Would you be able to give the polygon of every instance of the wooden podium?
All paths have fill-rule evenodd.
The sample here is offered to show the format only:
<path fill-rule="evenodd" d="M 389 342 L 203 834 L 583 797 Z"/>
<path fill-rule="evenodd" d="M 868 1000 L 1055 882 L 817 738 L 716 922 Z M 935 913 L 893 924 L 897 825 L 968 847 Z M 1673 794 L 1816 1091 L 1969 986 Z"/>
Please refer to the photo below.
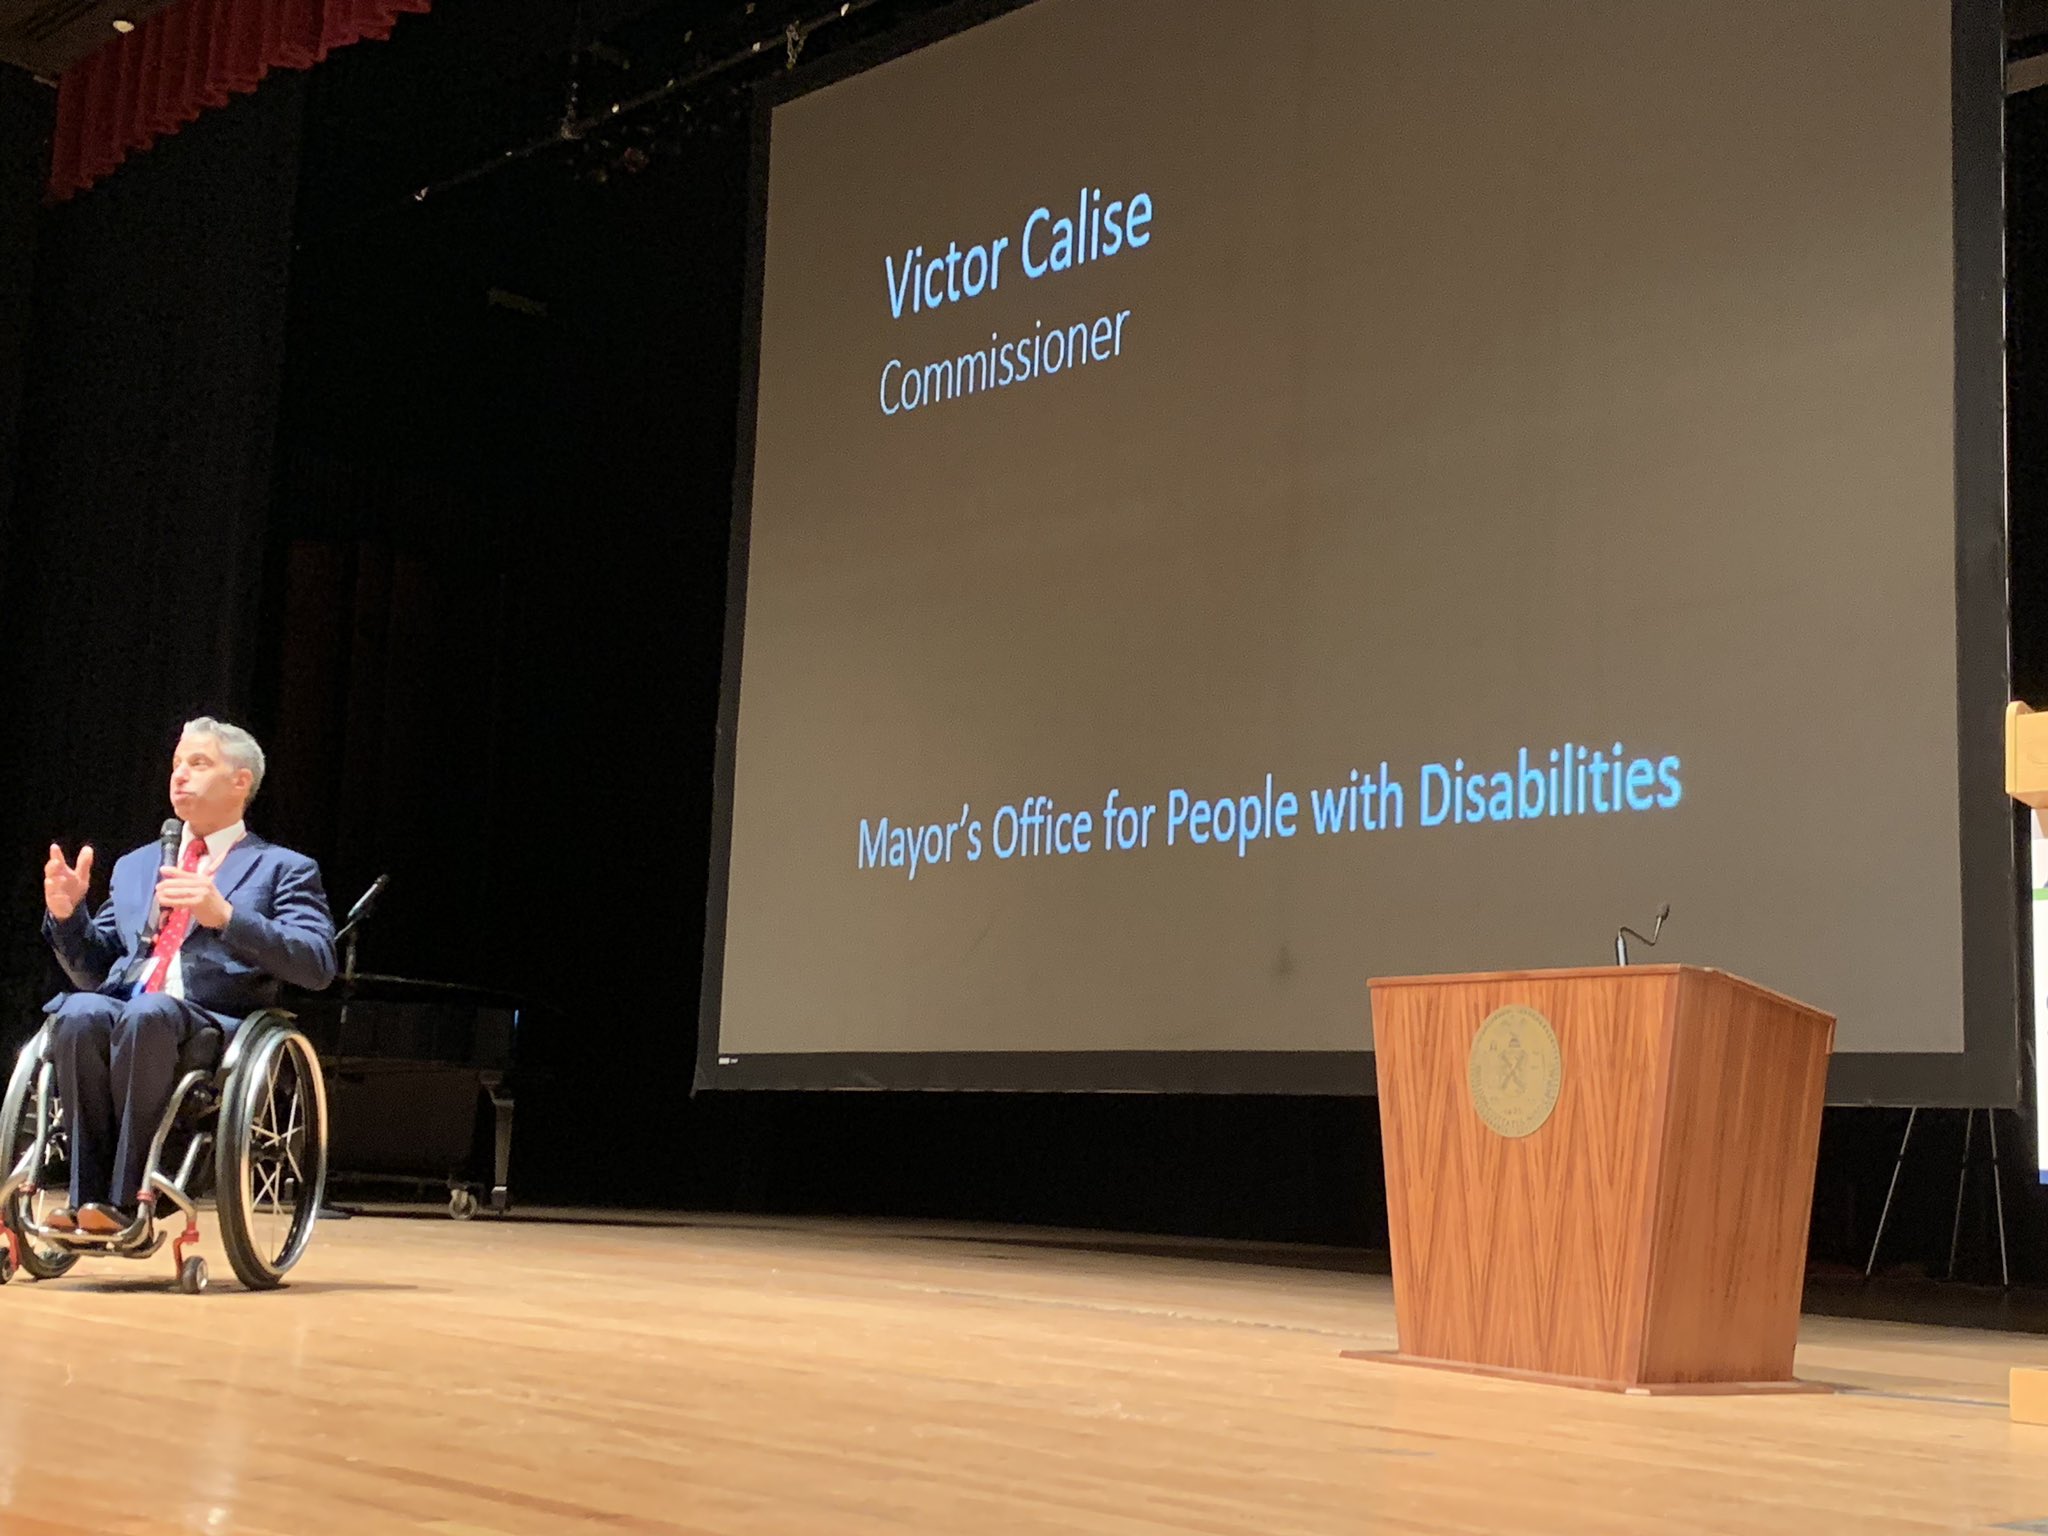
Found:
<path fill-rule="evenodd" d="M 1666 965 L 1372 980 L 1371 993 L 1400 1351 L 1378 1358 L 1631 1392 L 1807 1390 L 1792 1378 L 1825 1078 L 1834 1018 L 1717 971 Z"/>

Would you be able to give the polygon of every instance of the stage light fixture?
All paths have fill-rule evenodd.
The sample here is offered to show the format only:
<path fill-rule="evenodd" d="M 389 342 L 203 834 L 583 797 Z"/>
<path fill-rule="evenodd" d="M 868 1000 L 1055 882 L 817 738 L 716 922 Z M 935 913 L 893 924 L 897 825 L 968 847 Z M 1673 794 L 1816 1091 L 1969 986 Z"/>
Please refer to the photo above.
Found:
<path fill-rule="evenodd" d="M 111 23 L 114 30 L 119 34 L 126 35 L 135 31 L 136 25 L 134 21 L 126 18 L 114 18 Z"/>
<path fill-rule="evenodd" d="M 720 136 L 737 126 L 725 111 L 716 117 L 693 115 L 689 91 L 709 87 L 721 76 L 757 62 L 780 39 L 786 68 L 794 68 L 812 33 L 874 5 L 877 0 L 826 0 L 826 6 L 808 20 L 786 21 L 778 34 L 735 42 L 733 53 L 665 77 L 663 83 L 635 96 L 606 103 L 582 116 L 579 65 L 585 54 L 609 63 L 631 65 L 632 60 L 608 43 L 580 44 L 573 50 L 563 118 L 546 138 L 498 151 L 469 170 L 413 191 L 410 199 L 417 204 L 488 174 L 491 170 L 563 145 L 588 143 L 613 121 L 665 103 L 683 120 L 646 136 L 650 147 L 633 155 L 622 154 L 615 144 L 598 143 L 599 164 L 585 159 L 570 168 L 576 179 L 604 183 L 617 173 L 634 174 L 660 155 L 683 153 L 683 145 L 670 137 L 691 138 L 700 132 Z M 746 94 L 743 87 L 734 86 L 734 98 L 721 104 L 728 109 Z M 759 7 L 751 0 L 743 7 L 747 17 L 756 15 Z M 695 42 L 694 27 L 683 32 L 685 45 Z"/>

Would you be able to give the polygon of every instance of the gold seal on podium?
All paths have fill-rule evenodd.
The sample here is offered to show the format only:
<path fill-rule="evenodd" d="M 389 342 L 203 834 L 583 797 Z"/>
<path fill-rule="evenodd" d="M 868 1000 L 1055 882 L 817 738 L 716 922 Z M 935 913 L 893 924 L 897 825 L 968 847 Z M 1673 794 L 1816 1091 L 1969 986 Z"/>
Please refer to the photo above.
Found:
<path fill-rule="evenodd" d="M 1477 1115 L 1491 1129 L 1503 1137 L 1518 1138 L 1532 1134 L 1546 1122 L 1556 1105 L 1561 1081 L 1562 1059 L 1556 1035 L 1549 1021 L 1532 1007 L 1512 1005 L 1495 1010 L 1482 1024 L 1471 1046 L 1468 1069 L 1469 1092 Z"/>

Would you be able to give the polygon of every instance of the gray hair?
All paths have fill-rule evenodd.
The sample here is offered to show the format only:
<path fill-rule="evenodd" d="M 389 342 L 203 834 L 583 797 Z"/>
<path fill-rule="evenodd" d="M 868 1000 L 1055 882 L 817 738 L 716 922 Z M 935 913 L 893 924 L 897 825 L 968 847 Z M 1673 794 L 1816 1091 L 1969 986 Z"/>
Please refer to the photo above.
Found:
<path fill-rule="evenodd" d="M 248 800 L 253 802 L 261 786 L 265 773 L 265 755 L 260 745 L 251 733 L 241 727 L 206 716 L 202 716 L 184 723 L 183 735 L 209 736 L 216 741 L 223 757 L 233 770 L 249 770 L 251 778 Z"/>

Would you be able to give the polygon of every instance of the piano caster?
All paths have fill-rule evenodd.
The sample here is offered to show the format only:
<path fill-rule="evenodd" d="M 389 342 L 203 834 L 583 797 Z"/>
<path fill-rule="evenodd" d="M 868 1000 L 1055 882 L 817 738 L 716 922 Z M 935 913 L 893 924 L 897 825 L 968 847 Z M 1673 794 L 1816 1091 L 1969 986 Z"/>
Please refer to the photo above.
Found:
<path fill-rule="evenodd" d="M 468 1187 L 457 1187 L 450 1190 L 449 1213 L 452 1218 L 459 1221 L 467 1221 L 475 1216 L 480 1208 L 476 1195 Z"/>

